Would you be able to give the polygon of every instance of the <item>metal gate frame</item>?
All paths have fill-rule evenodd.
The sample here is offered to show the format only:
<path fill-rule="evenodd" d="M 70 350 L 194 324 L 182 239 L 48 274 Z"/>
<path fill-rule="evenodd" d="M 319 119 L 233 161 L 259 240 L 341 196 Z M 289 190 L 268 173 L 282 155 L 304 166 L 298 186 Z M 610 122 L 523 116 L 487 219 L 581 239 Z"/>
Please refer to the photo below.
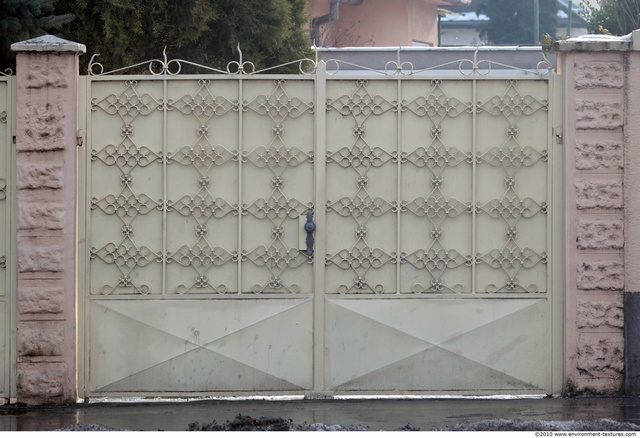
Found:
<path fill-rule="evenodd" d="M 8 75 L 0 71 L 0 206 L 2 213 L 0 224 L 1 235 L 0 242 L 0 269 L 2 273 L 0 300 L 0 329 L 2 334 L 0 340 L 0 398 L 7 402 L 14 402 L 17 392 L 15 379 L 17 367 L 16 338 L 16 309 L 17 305 L 16 294 L 16 249 L 15 196 L 15 151 L 14 145 L 16 89 L 16 80 L 9 70 Z"/>
<path fill-rule="evenodd" d="M 520 71 L 513 75 L 501 73 L 498 79 L 539 80 L 548 82 L 551 104 L 549 110 L 550 129 L 546 136 L 549 147 L 548 200 L 551 213 L 547 219 L 548 226 L 547 243 L 548 254 L 547 287 L 550 292 L 547 297 L 549 320 L 548 324 L 549 354 L 548 362 L 551 369 L 548 385 L 548 392 L 556 394 L 561 392 L 562 382 L 562 309 L 563 303 L 562 274 L 562 151 L 560 143 L 562 124 L 562 99 L 561 78 L 552 74 L 550 66 L 546 73 L 527 71 Z M 81 398 L 87 397 L 86 388 L 88 368 L 89 337 L 85 335 L 90 327 L 89 294 L 89 246 L 86 240 L 90 220 L 89 197 L 91 182 L 89 169 L 91 141 L 87 140 L 79 155 L 79 174 L 85 184 L 80 184 L 79 203 L 79 286 L 78 313 L 80 320 L 78 326 L 78 373 L 79 393 Z M 326 306 L 330 298 L 325 286 L 325 264 L 318 260 L 314 263 L 313 324 L 313 387 L 310 392 L 316 394 L 329 394 L 326 384 L 327 363 L 326 354 Z M 316 61 L 314 76 L 291 76 L 315 81 L 315 102 L 326 102 L 326 82 L 335 78 L 341 80 L 362 79 L 362 74 L 351 72 L 333 76 L 334 72 L 326 73 L 327 63 Z M 463 61 L 459 63 L 460 71 L 453 73 L 442 70 L 444 66 L 439 66 L 429 73 L 443 79 L 471 80 L 475 82 L 495 78 L 489 75 L 491 68 L 483 72 L 475 59 L 471 63 L 468 74 L 462 71 Z M 91 128 L 86 116 L 92 111 L 88 105 L 93 77 L 81 77 L 79 94 L 80 110 L 80 126 L 87 126 L 86 138 L 91 139 Z M 326 126 L 326 111 L 315 111 L 315 157 L 326 157 L 326 132 L 321 127 Z M 395 71 L 383 72 L 374 78 L 393 81 L 425 79 L 421 72 L 405 71 L 406 66 L 398 62 L 395 66 Z M 316 159 L 313 164 L 316 177 L 314 197 L 316 201 L 326 199 L 324 179 L 326 172 L 326 159 Z M 246 73 L 241 59 L 235 72 L 214 71 L 249 81 L 256 76 Z M 166 81 L 172 74 L 169 67 L 172 62 L 165 59 L 160 76 L 155 78 Z M 325 208 L 316 208 L 316 222 L 321 225 L 327 222 Z M 316 238 L 316 252 L 326 255 L 326 240 Z M 277 77 L 269 75 L 256 75 L 260 79 L 272 79 Z M 112 76 L 106 80 L 122 80 L 131 76 L 117 78 Z M 149 75 L 132 78 L 149 79 Z M 101 80 L 102 71 L 94 80 Z M 422 297 L 400 297 L 402 298 L 426 298 Z M 218 76 L 207 76 L 212 80 Z M 323 206 L 322 201 L 314 205 Z"/>

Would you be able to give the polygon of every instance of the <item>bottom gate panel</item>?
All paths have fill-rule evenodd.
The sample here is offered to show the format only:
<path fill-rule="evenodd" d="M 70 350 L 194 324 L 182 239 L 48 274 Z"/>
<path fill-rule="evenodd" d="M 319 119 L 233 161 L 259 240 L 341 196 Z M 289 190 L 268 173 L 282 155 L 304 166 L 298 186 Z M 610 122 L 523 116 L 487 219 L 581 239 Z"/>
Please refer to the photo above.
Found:
<path fill-rule="evenodd" d="M 329 299 L 327 305 L 328 379 L 330 388 L 337 393 L 352 391 L 370 391 L 507 392 L 549 393 L 551 366 L 548 321 L 548 303 L 546 299 L 341 299 Z"/>
<path fill-rule="evenodd" d="M 312 302 L 309 298 L 295 299 L 121 300 L 117 299 L 93 300 L 90 305 L 90 329 L 88 395 L 139 395 L 143 393 L 209 393 L 231 391 L 283 391 L 294 392 L 308 390 L 312 385 Z"/>

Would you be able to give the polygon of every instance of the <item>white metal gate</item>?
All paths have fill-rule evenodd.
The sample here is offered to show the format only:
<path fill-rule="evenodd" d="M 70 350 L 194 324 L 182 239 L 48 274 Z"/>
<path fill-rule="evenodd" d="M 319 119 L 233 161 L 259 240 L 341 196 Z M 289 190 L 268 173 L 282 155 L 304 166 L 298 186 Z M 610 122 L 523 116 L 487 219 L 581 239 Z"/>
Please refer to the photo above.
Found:
<path fill-rule="evenodd" d="M 485 75 L 473 61 L 471 71 L 325 73 L 326 63 L 304 62 L 317 68 L 309 75 L 246 74 L 249 63 L 231 63 L 227 71 L 195 76 L 170 73 L 180 63 L 163 61 L 158 74 L 131 76 L 104 74 L 87 77 L 86 229 L 85 262 L 85 396 L 286 393 L 551 393 L 560 391 L 560 279 L 558 267 L 560 242 L 559 153 L 553 130 L 561 125 L 554 107 L 560 93 L 552 73 L 512 71 Z M 304 232 L 313 221 L 315 232 Z"/>

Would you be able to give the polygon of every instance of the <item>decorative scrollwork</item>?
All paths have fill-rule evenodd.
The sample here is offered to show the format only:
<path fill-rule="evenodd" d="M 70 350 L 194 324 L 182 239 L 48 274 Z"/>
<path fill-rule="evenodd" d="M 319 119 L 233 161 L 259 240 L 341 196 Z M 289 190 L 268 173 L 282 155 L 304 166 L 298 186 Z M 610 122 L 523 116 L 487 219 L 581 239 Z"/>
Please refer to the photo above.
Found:
<path fill-rule="evenodd" d="M 209 88 L 210 84 L 210 80 L 202 79 L 198 81 L 199 87 L 193 94 L 184 95 L 177 99 L 168 101 L 167 110 L 175 109 L 183 114 L 196 116 L 199 120 L 222 116 L 232 111 L 239 111 L 239 103 L 236 101 L 232 101 L 225 97 L 220 95 L 215 95 Z"/>
<path fill-rule="evenodd" d="M 496 249 L 491 251 L 486 254 L 477 256 L 477 263 L 489 265 L 491 268 L 504 271 L 507 277 L 502 287 L 490 282 L 486 287 L 485 292 L 489 293 L 506 292 L 516 292 L 535 293 L 539 292 L 539 286 L 532 284 L 526 286 L 521 285 L 516 276 L 524 269 L 530 270 L 539 265 L 543 264 L 547 264 L 547 254 L 544 252 L 538 253 L 529 248 L 520 248 L 514 243 L 512 239 L 509 240 L 502 249 Z"/>
<path fill-rule="evenodd" d="M 300 293 L 300 286 L 296 284 L 285 284 L 282 277 L 282 273 L 288 269 L 294 269 L 304 264 L 311 263 L 313 259 L 308 257 L 303 251 L 293 248 L 273 244 L 268 247 L 261 245 L 250 251 L 243 251 L 241 256 L 243 261 L 249 261 L 259 267 L 264 267 L 270 271 L 272 275 L 268 283 L 264 284 L 255 283 L 251 289 L 254 293 L 286 291 L 290 293 Z"/>
<path fill-rule="evenodd" d="M 244 102 L 242 106 L 243 110 L 251 110 L 261 115 L 268 115 L 273 119 L 286 117 L 294 119 L 299 117 L 304 114 L 313 114 L 315 106 L 313 102 L 306 102 L 295 96 L 290 97 L 285 90 L 286 80 L 282 79 L 278 80 L 274 80 L 275 89 L 269 95 L 263 94 L 257 96 L 249 102 Z"/>
<path fill-rule="evenodd" d="M 174 252 L 167 255 L 167 263 L 175 262 L 185 267 L 191 266 L 197 268 L 208 268 L 212 266 L 221 266 L 230 261 L 237 261 L 238 257 L 237 253 L 232 253 L 220 247 L 211 247 L 207 245 L 199 245 L 197 244 L 192 246 L 184 245 Z"/>
<path fill-rule="evenodd" d="M 117 145 L 110 144 L 99 150 L 91 150 L 91 160 L 94 161 L 98 160 L 108 166 L 117 166 L 121 168 L 145 167 L 153 163 L 161 163 L 163 160 L 161 151 L 157 153 L 145 146 L 139 147 L 134 144 L 128 144 L 122 143 Z"/>
<path fill-rule="evenodd" d="M 178 150 L 175 154 L 167 153 L 167 164 L 171 164 L 174 162 L 187 166 L 191 166 L 208 168 L 214 165 L 221 165 L 229 161 L 238 161 L 239 155 L 237 151 L 230 151 L 226 148 L 220 145 L 203 144 L 197 144 L 193 146 L 184 146 Z"/>
<path fill-rule="evenodd" d="M 269 218 L 270 219 L 296 218 L 308 210 L 312 208 L 312 204 L 306 204 L 294 198 L 288 199 L 283 195 L 275 196 L 267 199 L 261 198 L 249 205 L 243 205 L 242 210 L 242 214 L 248 213 L 259 219 Z"/>
<path fill-rule="evenodd" d="M 99 54 L 92 55 L 88 67 L 89 74 L 93 76 L 102 76 L 129 71 L 143 71 L 146 69 L 149 74 L 156 76 L 174 76 L 180 74 L 185 66 L 206 71 L 212 73 L 230 75 L 246 75 L 263 73 L 292 65 L 298 65 L 298 69 L 301 74 L 313 74 L 316 70 L 318 62 L 317 49 L 316 52 L 316 60 L 305 58 L 258 70 L 253 62 L 243 60 L 242 52 L 238 43 L 237 49 L 239 56 L 239 60 L 229 62 L 224 70 L 202 65 L 185 60 L 179 59 L 168 59 L 165 46 L 163 53 L 163 59 L 154 59 L 119 68 L 105 72 L 104 66 L 96 60 Z"/>
<path fill-rule="evenodd" d="M 263 167 L 268 166 L 272 168 L 277 167 L 295 167 L 306 162 L 313 163 L 313 154 L 304 152 L 296 147 L 288 147 L 284 145 L 278 145 L 272 144 L 268 146 L 259 146 L 251 151 L 243 153 L 243 161 L 248 160 L 258 167 Z"/>
<path fill-rule="evenodd" d="M 333 202 L 327 200 L 326 210 L 335 212 L 344 217 L 378 217 L 390 210 L 396 211 L 398 205 L 394 202 L 389 202 L 379 197 L 371 198 L 369 194 L 361 195 L 357 194 L 350 198 L 345 197 Z"/>
<path fill-rule="evenodd" d="M 379 167 L 388 162 L 397 162 L 398 158 L 397 152 L 388 152 L 381 148 L 377 147 L 371 147 L 367 144 L 357 144 L 351 147 L 344 147 L 334 152 L 327 152 L 327 162 L 334 162 L 344 168 L 351 167 L 357 168 L 360 167 L 364 168 Z"/>
<path fill-rule="evenodd" d="M 446 167 L 454 167 L 462 163 L 472 164 L 473 158 L 471 153 L 464 153 L 454 147 L 449 147 L 442 145 L 432 145 L 428 147 L 420 147 L 409 153 L 403 152 L 400 157 L 401 163 L 411 163 L 417 167 L 427 167 L 435 172 Z"/>
<path fill-rule="evenodd" d="M 102 199 L 92 198 L 90 204 L 92 209 L 99 209 L 108 215 L 116 215 L 121 218 L 130 217 L 134 217 L 138 215 L 145 215 L 151 211 L 163 208 L 164 203 L 160 201 L 158 202 L 154 201 L 146 195 L 142 194 L 137 196 L 133 194 L 127 195 L 121 194 L 119 195 L 108 195 Z"/>
<path fill-rule="evenodd" d="M 390 102 L 380 95 L 372 95 L 367 91 L 368 80 L 358 81 L 358 90 L 351 95 L 344 95 L 332 100 L 327 101 L 326 107 L 329 111 L 333 110 L 338 111 L 341 115 L 346 116 L 352 115 L 356 117 L 362 116 L 367 117 L 373 115 L 378 116 L 392 110 L 396 110 L 397 106 L 396 102 Z"/>
<path fill-rule="evenodd" d="M 513 123 L 522 116 L 529 116 L 538 111 L 548 111 L 548 100 L 541 101 L 530 95 L 522 95 L 518 90 L 518 80 L 506 80 L 507 90 L 500 96 L 494 96 L 486 102 L 478 102 L 478 112 L 485 111 L 494 116 L 502 115 Z"/>
<path fill-rule="evenodd" d="M 434 120 L 441 120 L 446 117 L 449 118 L 455 118 L 462 114 L 469 113 L 472 107 L 471 103 L 465 103 L 453 97 L 448 98 L 440 89 L 440 82 L 432 81 L 433 87 L 430 94 L 418 97 L 409 102 L 402 102 L 401 107 L 402 111 L 408 110 L 420 117 L 427 116 Z M 436 131 L 431 133 L 438 133 Z"/>
<path fill-rule="evenodd" d="M 478 206 L 479 210 L 484 212 L 493 218 L 501 218 L 506 220 L 513 219 L 521 219 L 519 218 L 530 219 L 539 213 L 543 214 L 547 214 L 547 206 L 546 202 L 539 203 L 530 198 L 521 199 L 517 194 L 512 196 L 505 196 L 501 199 L 494 199 L 486 203 Z"/>
<path fill-rule="evenodd" d="M 546 162 L 548 159 L 548 152 L 545 150 L 540 151 L 530 146 L 521 146 L 517 145 L 507 145 L 500 147 L 494 147 L 478 155 L 477 161 L 487 163 L 493 166 L 500 166 L 506 169 L 517 169 L 521 167 L 530 167 L 541 161 Z"/>
<path fill-rule="evenodd" d="M 235 215 L 239 215 L 239 207 L 235 204 L 233 205 L 221 198 L 214 199 L 210 194 L 205 195 L 198 194 L 194 195 L 184 195 L 175 202 L 167 201 L 167 211 L 175 211 L 184 216 L 192 216 L 197 219 L 207 219 L 211 217 L 219 219 L 231 213 Z"/>
<path fill-rule="evenodd" d="M 470 213 L 468 205 L 453 198 L 447 199 L 442 196 L 432 196 L 427 198 L 421 197 L 409 202 L 403 201 L 402 206 L 402 211 L 407 210 L 420 217 L 424 216 L 430 219 L 454 218 L 465 213 Z"/>
<path fill-rule="evenodd" d="M 121 268 L 125 267 L 132 269 L 137 266 L 143 267 L 154 261 L 158 260 L 159 255 L 155 253 L 147 247 L 136 247 L 132 245 L 110 243 L 99 249 L 91 248 L 90 254 L 91 258 L 99 258 L 104 262 L 108 264 L 113 264 Z"/>
<path fill-rule="evenodd" d="M 123 119 L 127 121 L 127 125 L 139 115 L 145 116 L 150 114 L 155 111 L 163 109 L 164 105 L 162 101 L 154 99 L 150 94 L 139 94 L 136 89 L 137 81 L 125 81 L 126 90 L 119 94 L 111 94 L 99 100 L 95 98 L 92 99 L 91 104 L 92 111 L 100 109 L 111 115 L 120 115 Z"/>

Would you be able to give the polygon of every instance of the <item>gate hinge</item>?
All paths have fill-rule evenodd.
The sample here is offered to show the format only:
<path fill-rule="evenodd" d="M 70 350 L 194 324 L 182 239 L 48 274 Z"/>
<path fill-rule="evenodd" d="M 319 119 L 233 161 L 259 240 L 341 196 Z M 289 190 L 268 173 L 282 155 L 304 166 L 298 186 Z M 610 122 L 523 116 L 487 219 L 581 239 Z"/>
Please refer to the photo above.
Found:
<path fill-rule="evenodd" d="M 77 132 L 77 147 L 81 147 L 84 145 L 85 137 L 85 131 L 81 129 L 80 128 Z"/>
<path fill-rule="evenodd" d="M 553 128 L 553 133 L 555 140 L 556 144 L 558 144 L 562 145 L 563 143 L 563 132 L 562 127 L 557 127 Z"/>

